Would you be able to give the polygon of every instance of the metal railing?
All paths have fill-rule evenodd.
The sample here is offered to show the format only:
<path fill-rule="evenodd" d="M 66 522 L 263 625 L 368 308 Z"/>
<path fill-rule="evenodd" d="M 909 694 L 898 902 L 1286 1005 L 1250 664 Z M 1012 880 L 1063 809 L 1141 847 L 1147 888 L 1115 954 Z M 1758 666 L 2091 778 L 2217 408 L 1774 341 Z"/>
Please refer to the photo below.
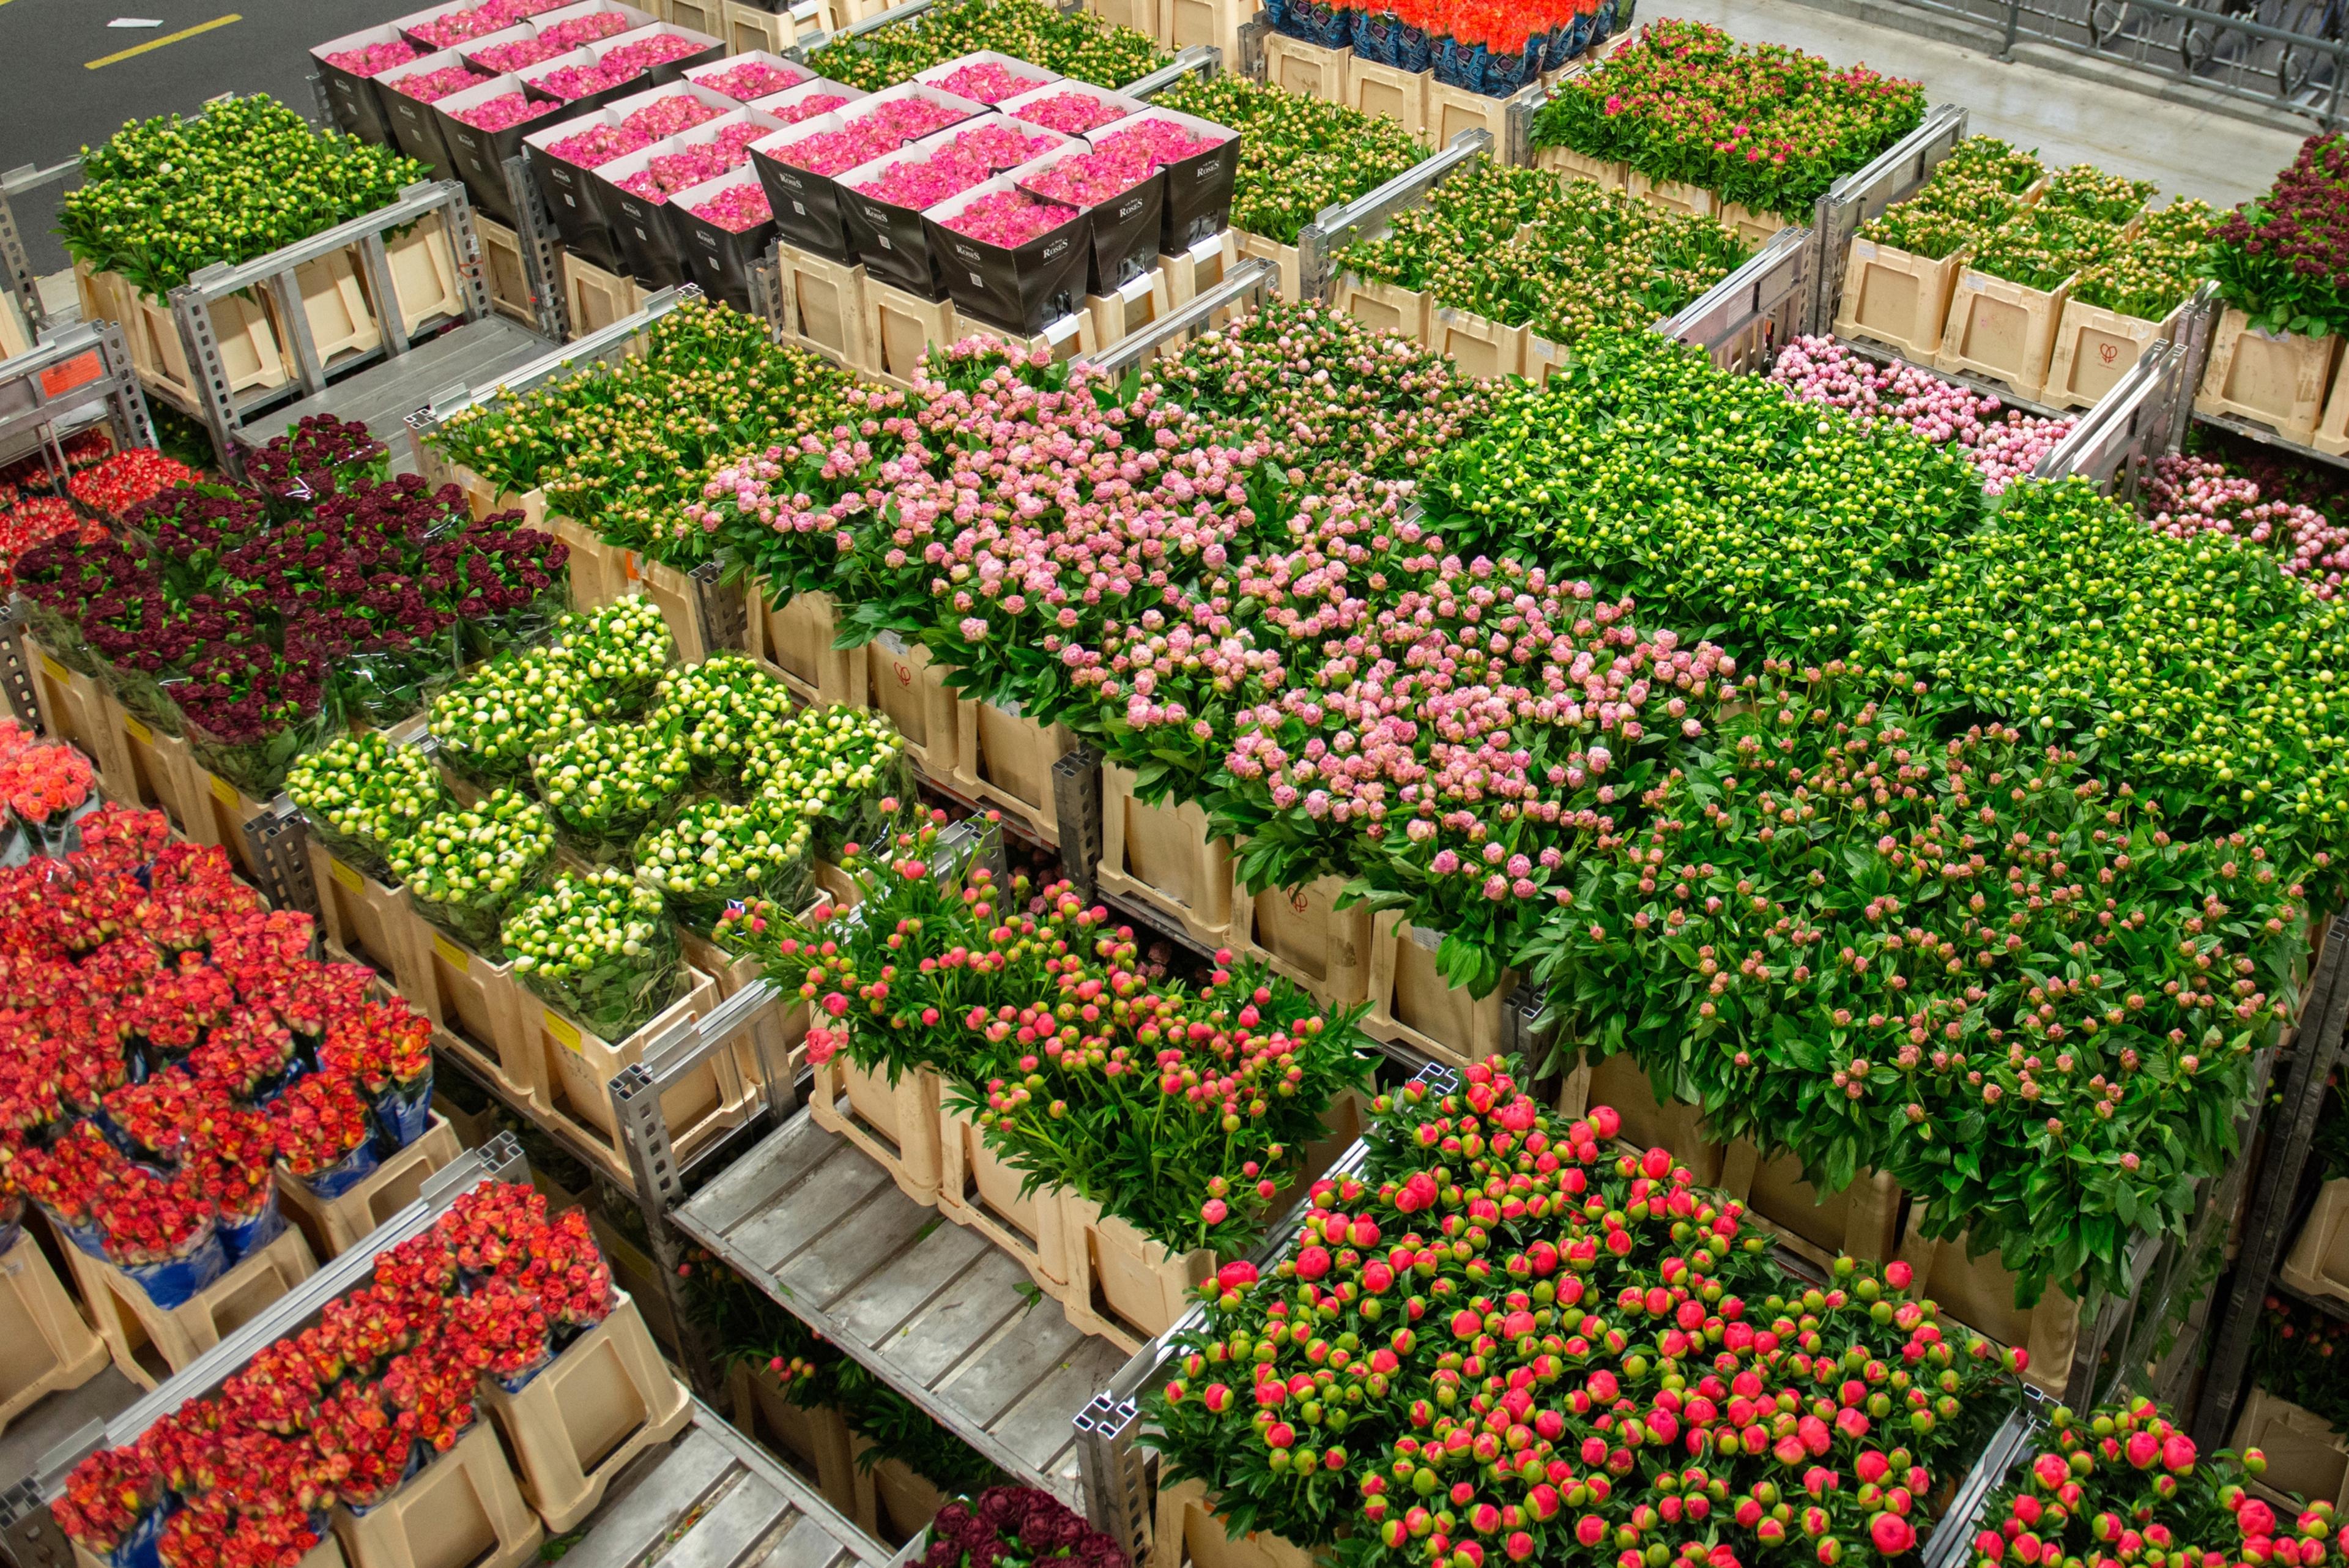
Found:
<path fill-rule="evenodd" d="M 2119 64 L 2164 78 L 2331 127 L 2340 122 L 2349 38 L 2343 37 L 2347 16 L 2333 0 L 2211 0 L 2210 4 L 2181 4 L 2175 0 L 1901 0 L 1919 10 L 1981 25 L 2001 57 L 2010 57 L 2016 43 L 2029 41 Z"/>
<path fill-rule="evenodd" d="M 1161 348 L 1185 342 L 1220 323 L 1230 312 L 1257 308 L 1278 296 L 1279 276 L 1273 265 L 1258 257 L 1240 261 L 1226 278 L 1167 315 L 1139 328 L 1113 345 L 1081 357 L 1079 361 L 1114 379 L 1148 363 Z"/>
<path fill-rule="evenodd" d="M 1769 369 L 1769 357 L 1777 347 L 1805 329 L 1813 301 L 1812 280 L 1819 262 L 1812 229 L 1791 226 L 1774 234 L 1758 252 L 1671 317 L 1654 324 L 1654 332 L 1703 348 L 1722 370 L 1761 373 Z"/>
<path fill-rule="evenodd" d="M 1813 297 L 1806 331 L 1829 332 L 1837 317 L 1850 245 L 1861 227 L 1890 205 L 1916 194 L 1969 131 L 1969 111 L 1954 105 L 1940 105 L 1930 109 L 1917 128 L 1859 171 L 1838 178 L 1815 203 L 1812 227 L 1816 255 Z"/>
<path fill-rule="evenodd" d="M 1423 202 L 1428 192 L 1450 175 L 1471 167 L 1478 158 L 1495 154 L 1495 139 L 1482 128 L 1460 130 L 1445 147 L 1420 163 L 1352 200 L 1325 208 L 1299 232 L 1298 242 L 1299 299 L 1329 301 L 1337 280 L 1332 258 L 1339 251 L 1381 232 L 1397 213 Z"/>

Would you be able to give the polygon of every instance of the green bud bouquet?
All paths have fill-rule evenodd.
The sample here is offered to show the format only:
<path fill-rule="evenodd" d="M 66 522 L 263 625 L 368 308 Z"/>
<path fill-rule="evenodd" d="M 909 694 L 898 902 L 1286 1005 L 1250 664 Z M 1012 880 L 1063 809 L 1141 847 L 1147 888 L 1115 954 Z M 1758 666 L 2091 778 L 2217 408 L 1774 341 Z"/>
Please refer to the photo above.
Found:
<path fill-rule="evenodd" d="M 2115 175 L 2088 163 L 2079 163 L 2051 175 L 2038 202 L 2042 209 L 2075 213 L 2105 223 L 2120 225 L 2137 216 L 2158 189 L 2154 182 Z"/>
<path fill-rule="evenodd" d="M 504 909 L 515 898 L 536 884 L 554 851 L 554 835 L 543 807 L 517 792 L 502 788 L 475 805 L 447 811 L 422 823 L 412 836 L 393 846 L 388 860 L 419 915 L 479 951 L 494 951 Z"/>
<path fill-rule="evenodd" d="M 560 872 L 547 888 L 515 901 L 502 928 L 502 941 L 516 975 L 531 991 L 608 1041 L 624 1041 L 675 1000 L 686 974 L 676 929 L 666 916 L 660 893 L 616 868 L 601 868 L 580 873 Z"/>
<path fill-rule="evenodd" d="M 827 859 L 837 859 L 846 844 L 871 842 L 888 822 L 879 804 L 885 798 L 915 798 L 916 784 L 904 738 L 885 715 L 865 710 L 836 706 L 803 710 L 750 752 L 744 769 L 744 780 L 761 798 L 783 805 L 814 826 L 818 853 Z"/>
<path fill-rule="evenodd" d="M 562 738 L 604 716 L 590 698 L 581 670 L 543 648 L 492 661 L 432 700 L 427 731 L 438 742 L 440 757 L 457 775 L 486 788 L 519 784 L 530 776 L 533 757 Z"/>
<path fill-rule="evenodd" d="M 633 716 L 644 711 L 676 657 L 676 646 L 657 604 L 647 597 L 634 595 L 616 600 L 588 614 L 565 618 L 549 646 L 550 656 L 569 664 L 585 682 L 591 700 L 604 714 Z"/>
<path fill-rule="evenodd" d="M 792 704 L 788 689 L 750 658 L 735 651 L 719 651 L 698 664 L 672 669 L 664 674 L 653 695 L 655 717 L 664 730 L 674 735 L 699 775 L 730 784 L 742 778 L 747 760 L 761 747 L 770 745 L 791 722 Z"/>
<path fill-rule="evenodd" d="M 661 895 L 677 919 L 698 931 L 710 931 L 730 905 L 761 899 L 789 909 L 803 909 L 813 895 L 812 830 L 808 820 L 782 803 L 764 794 L 740 804 L 710 797 L 690 803 L 670 821 L 649 831 L 636 845 L 636 877 Z"/>
<path fill-rule="evenodd" d="M 1065 12 L 1040 0 L 951 0 L 907 22 L 895 23 L 815 50 L 806 63 L 820 76 L 869 91 L 897 85 L 920 71 L 978 49 L 995 50 L 1081 81 L 1119 88 L 1168 64 L 1168 56 L 1146 35 L 1106 22 L 1083 11 Z"/>
<path fill-rule="evenodd" d="M 285 788 L 295 805 L 303 810 L 310 831 L 328 852 L 347 865 L 378 879 L 388 879 L 392 846 L 411 836 L 420 823 L 444 810 L 448 803 L 438 771 L 421 748 L 392 743 L 382 731 L 336 736 L 319 750 L 298 758 L 288 770 Z"/>
<path fill-rule="evenodd" d="M 2027 210 L 1990 235 L 1975 251 L 1969 264 L 1974 270 L 2044 291 L 2051 291 L 2082 270 L 2106 260 L 2120 244 L 2120 229 L 2102 220 L 2066 210 L 2041 207 Z"/>
<path fill-rule="evenodd" d="M 1964 244 L 1978 243 L 2022 210 L 2023 196 L 2044 173 L 2044 167 L 2033 154 L 2019 151 L 1996 137 L 1975 136 L 1960 142 L 1917 196 L 1891 206 L 1860 229 L 1858 238 L 1933 260 L 1943 260 Z"/>
<path fill-rule="evenodd" d="M 580 729 L 535 756 L 532 780 L 563 845 L 584 857 L 600 863 L 626 858 L 636 838 L 688 791 L 692 776 L 691 757 L 676 737 L 660 727 L 639 724 L 604 724 Z"/>
<path fill-rule="evenodd" d="M 2144 320 L 2161 321 L 2192 292 L 2201 272 L 2202 253 L 2218 215 L 2207 203 L 2181 197 L 2161 210 L 2145 215 L 2137 234 L 2118 254 L 2083 271 L 2071 296 L 2082 302 Z"/>

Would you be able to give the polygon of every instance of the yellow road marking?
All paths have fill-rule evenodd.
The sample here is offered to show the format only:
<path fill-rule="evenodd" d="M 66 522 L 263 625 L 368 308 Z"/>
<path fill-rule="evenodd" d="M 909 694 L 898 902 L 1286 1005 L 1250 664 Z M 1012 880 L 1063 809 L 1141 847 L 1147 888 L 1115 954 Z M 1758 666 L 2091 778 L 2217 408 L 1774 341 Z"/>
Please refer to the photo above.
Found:
<path fill-rule="evenodd" d="M 93 70 L 133 57 L 242 20 L 241 14 L 232 13 L 207 22 L 164 36 L 86 63 L 86 69 Z"/>

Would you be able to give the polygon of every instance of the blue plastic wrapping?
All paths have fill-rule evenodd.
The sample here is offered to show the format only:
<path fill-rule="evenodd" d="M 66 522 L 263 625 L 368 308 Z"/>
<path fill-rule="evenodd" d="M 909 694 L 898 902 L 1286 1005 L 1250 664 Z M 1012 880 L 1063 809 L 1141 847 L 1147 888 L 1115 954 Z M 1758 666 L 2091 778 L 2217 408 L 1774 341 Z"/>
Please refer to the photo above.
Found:
<path fill-rule="evenodd" d="M 124 1275 L 140 1284 L 156 1308 L 168 1310 L 181 1306 L 226 1272 L 229 1263 L 226 1251 L 215 1225 L 208 1221 L 197 1240 L 181 1257 L 168 1262 L 136 1264 L 116 1264 Z"/>
<path fill-rule="evenodd" d="M 233 1221 L 222 1219 L 215 1223 L 231 1264 L 239 1262 L 270 1244 L 285 1229 L 285 1221 L 278 1203 L 277 1194 L 273 1183 L 266 1190 L 263 1205 L 259 1211 L 248 1219 Z"/>
<path fill-rule="evenodd" d="M 387 1158 L 418 1140 L 429 1130 L 431 1119 L 432 1076 L 429 1068 L 416 1082 L 407 1085 L 394 1085 L 371 1097 L 370 1106 L 378 1128 L 376 1143 L 379 1153 Z"/>
<path fill-rule="evenodd" d="M 309 1190 L 320 1199 L 334 1199 L 341 1196 L 361 1182 L 379 1166 L 381 1158 L 373 1137 L 363 1141 L 339 1162 L 312 1175 L 295 1178 Z"/>

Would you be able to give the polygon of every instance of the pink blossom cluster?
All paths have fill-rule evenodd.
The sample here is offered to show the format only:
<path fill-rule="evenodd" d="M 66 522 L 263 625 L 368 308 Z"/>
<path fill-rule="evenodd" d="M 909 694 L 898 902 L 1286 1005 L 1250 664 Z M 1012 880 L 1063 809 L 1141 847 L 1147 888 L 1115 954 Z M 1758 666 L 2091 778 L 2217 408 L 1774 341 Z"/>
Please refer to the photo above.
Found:
<path fill-rule="evenodd" d="M 1792 340 L 1782 352 L 1769 377 L 1796 399 L 1842 409 L 1866 421 L 1888 419 L 1932 443 L 1955 443 L 1981 471 L 1986 493 L 1999 495 L 2015 479 L 2025 477 L 2075 426 L 2075 416 L 2047 419 L 2002 408 L 2001 401 L 1909 365 L 1879 366 L 1831 337 L 1804 336 Z"/>
<path fill-rule="evenodd" d="M 497 96 L 456 112 L 454 118 L 469 125 L 489 131 L 500 131 L 551 112 L 558 107 L 554 103 L 532 99 L 523 92 L 516 91 Z"/>
<path fill-rule="evenodd" d="M 582 168 L 592 168 L 649 145 L 655 137 L 626 125 L 598 125 L 548 144 L 550 154 Z"/>
<path fill-rule="evenodd" d="M 1071 135 L 1080 135 L 1124 117 L 1132 111 L 1107 100 L 1084 92 L 1069 91 L 1036 100 L 1019 108 L 1019 118 L 1024 121 Z"/>
<path fill-rule="evenodd" d="M 794 124 L 839 109 L 852 100 L 846 94 L 818 93 L 810 95 L 791 105 L 775 107 L 762 111 L 768 113 L 788 124 Z"/>
<path fill-rule="evenodd" d="M 718 117 L 726 110 L 710 105 L 688 92 L 681 91 L 656 99 L 628 113 L 621 124 L 653 140 L 667 138 Z"/>
<path fill-rule="evenodd" d="M 622 188 L 655 202 L 665 202 L 667 196 L 740 168 L 748 161 L 748 143 L 765 132 L 756 126 L 728 127 L 728 130 L 748 134 L 726 135 L 650 158 L 645 169 L 618 182 Z"/>
<path fill-rule="evenodd" d="M 1156 165 L 1136 147 L 1112 149 L 1105 146 L 1096 151 L 1069 157 L 1025 179 L 1022 187 L 1037 195 L 1083 208 L 1094 207 L 1148 180 L 1155 171 Z"/>
<path fill-rule="evenodd" d="M 650 70 L 654 67 L 692 55 L 706 47 L 691 38 L 676 34 L 654 34 L 649 36 L 616 47 L 605 56 L 603 63 L 606 69 L 620 69 L 626 73 L 619 80 L 625 80 Z"/>
<path fill-rule="evenodd" d="M 1045 85 L 1045 78 L 1021 78 L 996 61 L 980 61 L 963 67 L 934 83 L 939 89 L 959 97 L 991 105 Z"/>
<path fill-rule="evenodd" d="M 453 64 L 429 71 L 416 73 L 392 82 L 394 90 L 422 102 L 431 102 L 489 79 L 463 64 Z"/>
<path fill-rule="evenodd" d="M 1016 248 L 1079 216 L 1074 208 L 1040 201 L 1016 191 L 989 192 L 974 199 L 951 217 L 940 220 L 945 226 L 986 244 L 1007 249 Z"/>
<path fill-rule="evenodd" d="M 1048 138 L 1029 135 L 1014 123 L 999 118 L 960 133 L 922 161 L 898 162 L 856 188 L 864 193 L 899 206 L 923 210 L 968 189 L 995 174 L 1049 151 L 1052 143 Z"/>
<path fill-rule="evenodd" d="M 696 78 L 698 85 L 744 103 L 776 93 L 810 79 L 805 73 L 754 58 L 723 71 Z"/>
<path fill-rule="evenodd" d="M 773 213 L 761 183 L 755 179 L 723 189 L 712 198 L 691 205 L 690 212 L 730 232 L 741 233 L 770 220 Z"/>
<path fill-rule="evenodd" d="M 532 16 L 565 4 L 568 0 L 490 0 L 476 8 L 450 11 L 406 30 L 440 49 L 516 26 Z"/>
<path fill-rule="evenodd" d="M 2319 599 L 2334 599 L 2349 566 L 2349 532 L 2305 504 L 2265 500 L 2258 483 L 2210 460 L 2180 454 L 2159 459 L 2147 481 L 2143 505 L 2152 527 L 2179 539 L 2205 533 L 2238 537 L 2276 547 L 2282 572 L 2306 580 Z"/>
<path fill-rule="evenodd" d="M 620 68 L 606 63 L 563 67 L 529 79 L 533 85 L 565 101 L 575 101 L 622 85 L 639 73 Z"/>
<path fill-rule="evenodd" d="M 1096 151 L 1146 160 L 1151 170 L 1186 161 L 1222 144 L 1229 137 L 1193 133 L 1164 119 L 1138 119 L 1130 126 L 1121 128 L 1095 142 Z"/>
<path fill-rule="evenodd" d="M 512 73 L 552 58 L 574 47 L 555 43 L 544 35 L 490 47 L 467 54 L 466 58 L 481 68 L 498 74 Z"/>
<path fill-rule="evenodd" d="M 324 57 L 328 64 L 357 77 L 371 78 L 393 67 L 419 57 L 419 51 L 404 38 L 367 45 L 358 49 L 330 54 Z"/>
<path fill-rule="evenodd" d="M 820 175 L 833 175 L 895 151 L 900 147 L 965 119 L 961 112 L 920 97 L 890 99 L 859 113 L 840 130 L 815 133 L 776 153 L 779 161 Z"/>
<path fill-rule="evenodd" d="M 629 18 L 620 12 L 597 12 L 552 24 L 539 33 L 540 42 L 553 44 L 563 49 L 574 48 L 612 36 L 627 29 Z"/>

